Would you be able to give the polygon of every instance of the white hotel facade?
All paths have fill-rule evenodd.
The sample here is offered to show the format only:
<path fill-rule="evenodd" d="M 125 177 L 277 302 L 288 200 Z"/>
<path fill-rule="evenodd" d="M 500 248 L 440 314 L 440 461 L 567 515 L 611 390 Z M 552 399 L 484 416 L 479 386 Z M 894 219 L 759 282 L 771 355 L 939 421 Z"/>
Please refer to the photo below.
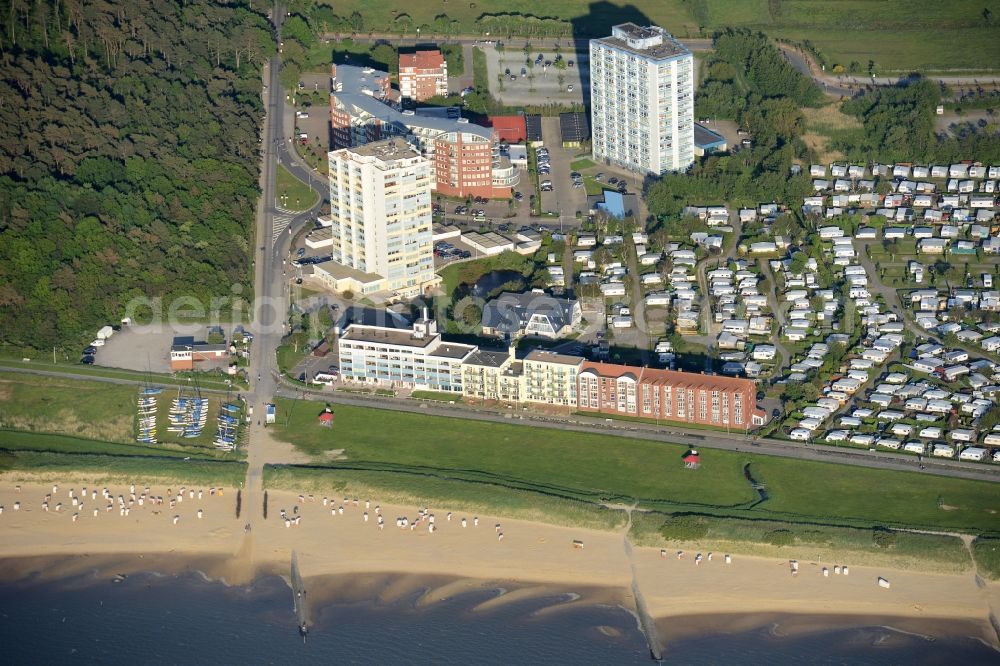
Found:
<path fill-rule="evenodd" d="M 641 27 L 630 22 L 612 27 L 612 36 L 590 41 L 592 152 L 594 161 L 618 166 L 635 172 L 656 174 L 687 169 L 694 161 L 694 90 L 693 57 L 690 51 L 671 37 L 664 29 L 655 26 Z"/>

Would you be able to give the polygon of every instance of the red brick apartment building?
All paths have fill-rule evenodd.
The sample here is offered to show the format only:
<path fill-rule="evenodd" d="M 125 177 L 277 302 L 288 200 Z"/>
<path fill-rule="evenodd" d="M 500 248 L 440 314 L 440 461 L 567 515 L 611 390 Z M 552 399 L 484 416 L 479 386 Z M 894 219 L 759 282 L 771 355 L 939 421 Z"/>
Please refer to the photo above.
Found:
<path fill-rule="evenodd" d="M 433 161 L 435 170 L 435 191 L 446 196 L 464 197 L 509 198 L 519 179 L 518 171 L 507 158 L 494 153 L 494 131 L 461 118 L 448 118 L 399 109 L 394 101 L 388 74 L 371 69 L 345 65 L 331 67 L 333 89 L 331 96 L 332 149 L 360 146 L 396 135 L 405 136 L 418 147 L 422 155 Z"/>
<path fill-rule="evenodd" d="M 581 366 L 577 381 L 578 411 L 613 414 L 746 430 L 766 423 L 766 412 L 756 406 L 756 384 L 749 379 L 636 367 L 585 361 Z"/>
<path fill-rule="evenodd" d="M 422 101 L 438 95 L 448 95 L 448 82 L 447 63 L 440 50 L 421 50 L 414 53 L 399 54 L 399 82 L 401 98 L 415 101 Z"/>
<path fill-rule="evenodd" d="M 510 188 L 493 188 L 493 150 L 492 141 L 481 136 L 466 132 L 456 131 L 442 133 L 435 138 L 435 149 L 434 154 L 436 181 L 435 191 L 446 196 L 460 197 L 479 196 L 489 198 L 510 196 Z"/>

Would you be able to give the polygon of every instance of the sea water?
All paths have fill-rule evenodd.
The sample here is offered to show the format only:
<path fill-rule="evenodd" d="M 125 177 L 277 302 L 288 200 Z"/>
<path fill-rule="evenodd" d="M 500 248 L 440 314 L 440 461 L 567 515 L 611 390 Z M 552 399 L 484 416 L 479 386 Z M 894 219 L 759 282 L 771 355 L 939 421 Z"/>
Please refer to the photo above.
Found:
<path fill-rule="evenodd" d="M 169 576 L 142 573 L 115 584 L 107 580 L 17 583 L 0 586 L 0 643 L 4 664 L 553 664 L 585 665 L 650 664 L 649 652 L 632 614 L 612 606 L 580 606 L 541 614 L 538 610 L 560 604 L 560 597 L 511 603 L 486 611 L 472 609 L 499 592 L 482 590 L 460 594 L 440 603 L 417 607 L 414 597 L 383 605 L 375 602 L 331 603 L 311 610 L 313 622 L 307 642 L 298 636 L 289 588 L 279 577 L 266 577 L 247 587 L 228 587 L 193 575 Z M 661 624 L 661 639 L 666 641 L 664 664 L 1000 664 L 1000 654 L 974 639 L 933 639 L 880 627 L 837 629 L 787 639 L 771 628 L 721 636 L 673 636 L 668 622 Z"/>

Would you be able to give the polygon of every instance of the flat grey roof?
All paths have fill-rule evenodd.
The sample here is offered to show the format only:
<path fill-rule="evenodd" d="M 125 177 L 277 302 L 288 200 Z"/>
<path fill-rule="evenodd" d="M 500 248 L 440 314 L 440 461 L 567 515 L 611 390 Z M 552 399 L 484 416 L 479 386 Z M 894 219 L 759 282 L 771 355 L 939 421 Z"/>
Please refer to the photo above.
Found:
<path fill-rule="evenodd" d="M 503 366 L 509 357 L 509 352 L 480 350 L 471 355 L 465 362 L 466 364 L 498 368 Z"/>
<path fill-rule="evenodd" d="M 577 366 L 585 360 L 581 357 L 567 355 L 541 350 L 532 350 L 525 358 L 525 360 L 537 361 Z"/>
<path fill-rule="evenodd" d="M 368 143 L 358 146 L 345 149 L 349 152 L 361 156 L 375 156 L 387 160 L 404 159 L 420 157 L 420 153 L 415 150 L 409 143 L 397 137 L 393 137 L 382 140 Z"/>
<path fill-rule="evenodd" d="M 422 338 L 415 338 L 411 330 L 392 329 L 381 327 L 360 326 L 352 323 L 341 336 L 343 340 L 378 343 L 419 348 L 426 348 L 436 340 L 436 336 L 426 336 Z"/>
<path fill-rule="evenodd" d="M 656 45 L 641 49 L 632 46 L 622 39 L 613 36 L 592 40 L 613 48 L 635 54 L 653 60 L 672 58 L 681 55 L 690 54 L 689 50 L 666 33 L 655 32 L 649 27 L 641 27 L 633 23 L 625 23 L 613 27 L 624 32 L 634 39 L 647 39 L 661 35 L 663 40 Z"/>
<path fill-rule="evenodd" d="M 431 356 L 455 359 L 462 359 L 477 348 L 475 346 L 456 343 L 442 343 L 429 354 Z"/>
<path fill-rule="evenodd" d="M 492 129 L 457 119 L 427 116 L 412 112 L 404 113 L 387 104 L 376 96 L 381 94 L 381 89 L 375 81 L 389 76 L 387 72 L 350 65 L 336 65 L 335 90 L 332 94 L 343 103 L 352 105 L 387 123 L 405 126 L 412 126 L 438 130 L 442 132 L 467 132 L 490 140 L 493 136 Z"/>

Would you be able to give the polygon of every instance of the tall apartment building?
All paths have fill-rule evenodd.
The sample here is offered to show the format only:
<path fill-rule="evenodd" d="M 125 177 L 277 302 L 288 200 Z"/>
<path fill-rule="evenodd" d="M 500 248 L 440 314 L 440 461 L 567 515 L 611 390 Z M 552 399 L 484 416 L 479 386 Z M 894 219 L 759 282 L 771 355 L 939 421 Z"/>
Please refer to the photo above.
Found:
<path fill-rule="evenodd" d="M 744 430 L 765 424 L 767 414 L 756 404 L 756 386 L 753 380 L 585 361 L 578 372 L 578 411 L 641 417 L 681 423 L 691 423 Z"/>
<path fill-rule="evenodd" d="M 446 96 L 448 92 L 448 80 L 447 63 L 440 50 L 419 50 L 414 53 L 399 54 L 399 84 L 401 97 L 405 100 L 422 101 L 438 95 Z"/>
<path fill-rule="evenodd" d="M 404 296 L 417 295 L 440 282 L 434 271 L 433 256 L 431 191 L 434 181 L 433 165 L 404 140 L 395 137 L 355 147 L 330 152 L 328 156 L 331 209 L 332 258 L 335 263 L 363 274 L 377 276 L 382 282 L 376 290 L 389 290 Z"/>
<path fill-rule="evenodd" d="M 693 57 L 690 51 L 675 40 L 663 29 L 655 26 L 641 27 L 630 22 L 612 27 L 611 37 L 590 40 L 592 154 L 595 161 L 619 166 L 635 172 L 656 174 L 687 169 L 694 160 L 694 106 Z"/>
<path fill-rule="evenodd" d="M 422 155 L 433 162 L 435 173 L 434 191 L 448 196 L 463 197 L 509 198 L 519 179 L 517 170 L 506 157 L 501 156 L 492 129 L 472 123 L 463 118 L 455 118 L 427 112 L 398 109 L 392 99 L 388 74 L 371 69 L 345 65 L 332 66 L 331 120 L 333 148 L 358 146 L 393 136 L 405 136 L 417 147 Z"/>

